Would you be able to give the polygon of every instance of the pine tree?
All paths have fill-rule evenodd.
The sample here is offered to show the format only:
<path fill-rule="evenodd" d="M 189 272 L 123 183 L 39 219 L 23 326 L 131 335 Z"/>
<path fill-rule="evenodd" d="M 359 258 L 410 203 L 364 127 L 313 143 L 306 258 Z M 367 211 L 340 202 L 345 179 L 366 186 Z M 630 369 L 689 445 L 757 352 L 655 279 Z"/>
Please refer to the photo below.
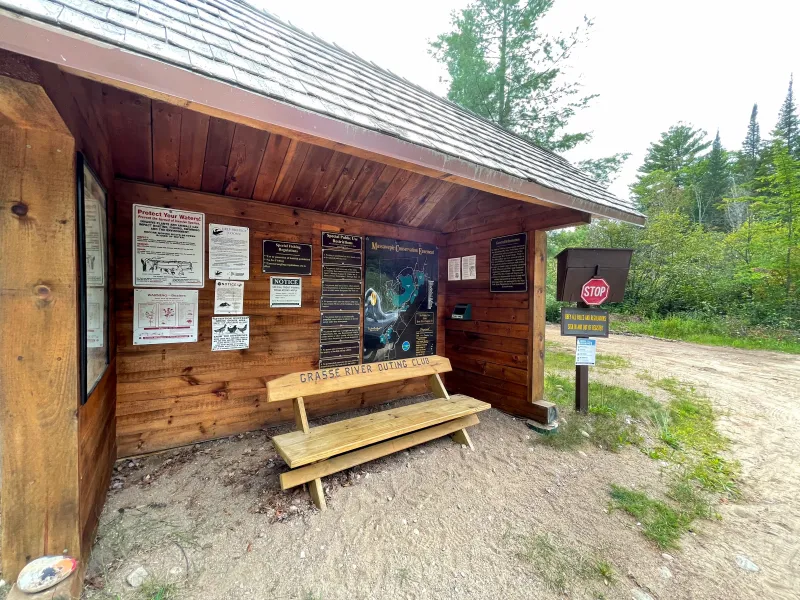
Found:
<path fill-rule="evenodd" d="M 669 128 L 667 132 L 662 133 L 658 142 L 651 143 L 645 158 L 645 162 L 639 170 L 643 174 L 648 174 L 659 170 L 671 173 L 679 186 L 684 186 L 690 178 L 690 168 L 696 164 L 701 154 L 712 144 L 705 140 L 706 132 L 683 123 L 679 123 Z"/>
<path fill-rule="evenodd" d="M 793 75 L 790 79 L 787 95 L 783 104 L 780 110 L 778 122 L 773 133 L 774 138 L 782 141 L 785 145 L 790 156 L 800 160 L 800 117 L 798 119 L 797 108 L 793 94 Z"/>
<path fill-rule="evenodd" d="M 762 149 L 762 144 L 758 119 L 758 105 L 754 104 L 752 110 L 746 134 L 739 157 L 738 163 L 740 172 L 746 183 L 752 180 L 756 172 Z"/>
<path fill-rule="evenodd" d="M 702 224 L 718 226 L 722 224 L 722 217 L 721 206 L 723 199 L 727 194 L 731 186 L 730 168 L 726 151 L 722 147 L 719 131 L 717 131 L 710 153 L 703 161 L 701 176 L 697 192 L 697 222 Z"/>

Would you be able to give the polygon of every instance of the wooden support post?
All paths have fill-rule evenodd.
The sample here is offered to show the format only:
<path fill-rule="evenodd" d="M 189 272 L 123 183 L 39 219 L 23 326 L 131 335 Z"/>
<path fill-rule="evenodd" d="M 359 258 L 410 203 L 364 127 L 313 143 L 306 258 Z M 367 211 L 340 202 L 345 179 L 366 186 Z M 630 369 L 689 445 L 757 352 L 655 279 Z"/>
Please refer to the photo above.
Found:
<path fill-rule="evenodd" d="M 78 455 L 78 410 L 79 404 L 75 141 L 42 87 L 0 76 L 0 420 L 2 451 L 2 574 L 7 581 L 13 581 L 26 562 L 45 554 L 81 555 Z"/>
<path fill-rule="evenodd" d="M 430 376 L 430 384 L 431 390 L 437 398 L 442 398 L 449 399 L 450 397 L 441 379 L 440 375 L 437 373 Z"/>
<path fill-rule="evenodd" d="M 474 447 L 470 437 L 466 429 L 461 429 L 451 434 L 451 438 L 457 443 L 467 446 L 470 450 L 474 450 Z"/>
<path fill-rule="evenodd" d="M 546 305 L 546 271 L 547 249 L 547 233 L 543 230 L 537 230 L 533 232 L 533 247 L 529 251 L 529 269 L 532 273 L 532 285 L 529 292 L 530 334 L 528 342 L 528 374 L 529 402 L 536 402 L 544 399 L 544 376 Z"/>
<path fill-rule="evenodd" d="M 296 427 L 304 433 L 309 433 L 310 429 L 309 428 L 306 412 L 305 410 L 303 397 L 298 397 L 293 400 L 293 405 Z"/>
<path fill-rule="evenodd" d="M 327 508 L 322 485 L 322 481 L 319 477 L 309 482 L 309 489 L 312 500 L 319 510 L 323 512 Z"/>
<path fill-rule="evenodd" d="M 587 365 L 575 366 L 576 381 L 575 388 L 575 410 L 584 414 L 588 414 L 588 390 L 589 368 Z"/>

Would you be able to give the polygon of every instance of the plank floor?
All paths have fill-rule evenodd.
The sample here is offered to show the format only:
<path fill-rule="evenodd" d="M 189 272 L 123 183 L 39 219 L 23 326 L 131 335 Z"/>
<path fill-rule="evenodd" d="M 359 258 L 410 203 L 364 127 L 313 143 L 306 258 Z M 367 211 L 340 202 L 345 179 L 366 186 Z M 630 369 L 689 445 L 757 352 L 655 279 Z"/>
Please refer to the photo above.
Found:
<path fill-rule="evenodd" d="M 312 428 L 308 434 L 298 431 L 276 436 L 272 440 L 276 450 L 291 468 L 302 466 L 398 436 L 489 409 L 489 404 L 467 396 L 455 394 L 449 400 L 440 398 L 324 425 Z"/>

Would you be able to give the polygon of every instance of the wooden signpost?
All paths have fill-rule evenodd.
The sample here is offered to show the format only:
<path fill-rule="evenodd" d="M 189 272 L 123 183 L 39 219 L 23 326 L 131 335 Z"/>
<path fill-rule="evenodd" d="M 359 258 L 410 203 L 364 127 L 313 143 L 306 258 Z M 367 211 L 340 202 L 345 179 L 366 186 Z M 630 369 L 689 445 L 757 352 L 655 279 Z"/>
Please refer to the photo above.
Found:
<path fill-rule="evenodd" d="M 609 312 L 595 308 L 608 301 L 622 301 L 628 273 L 632 251 L 619 249 L 589 249 L 571 248 L 563 251 L 557 256 L 558 266 L 557 300 L 577 303 L 577 308 L 561 307 L 561 335 L 576 337 L 575 398 L 575 410 L 584 414 L 588 413 L 589 364 L 585 360 L 578 361 L 578 340 L 599 337 L 609 337 Z"/>

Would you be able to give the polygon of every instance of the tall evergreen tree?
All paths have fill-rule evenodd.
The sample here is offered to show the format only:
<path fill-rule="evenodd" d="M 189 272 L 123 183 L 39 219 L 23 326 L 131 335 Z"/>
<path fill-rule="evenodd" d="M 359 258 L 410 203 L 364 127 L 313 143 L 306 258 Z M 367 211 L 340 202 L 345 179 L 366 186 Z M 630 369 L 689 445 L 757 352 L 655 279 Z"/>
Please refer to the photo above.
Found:
<path fill-rule="evenodd" d="M 793 75 L 790 79 L 788 91 L 785 100 L 780 109 L 778 122 L 773 133 L 774 138 L 782 141 L 786 146 L 789 155 L 800 160 L 800 118 L 798 118 L 797 109 L 793 93 Z"/>
<path fill-rule="evenodd" d="M 758 119 L 758 105 L 754 103 L 751 113 L 746 135 L 742 145 L 742 149 L 739 155 L 738 166 L 741 174 L 745 182 L 749 182 L 754 176 L 758 165 L 759 159 L 762 149 L 762 144 Z"/>
<path fill-rule="evenodd" d="M 660 170 L 671 173 L 679 186 L 684 186 L 690 178 L 691 167 L 695 165 L 699 159 L 699 155 L 711 146 L 711 142 L 705 140 L 706 132 L 700 129 L 695 129 L 689 124 L 679 123 L 660 135 L 659 141 L 652 143 L 648 149 L 644 164 L 639 169 L 640 173 L 647 174 Z"/>
<path fill-rule="evenodd" d="M 566 80 L 563 70 L 573 49 L 584 40 L 591 22 L 587 20 L 584 26 L 578 27 L 567 36 L 549 36 L 540 31 L 540 22 L 552 7 L 555 0 L 474 0 L 467 8 L 453 13 L 450 32 L 439 35 L 431 45 L 431 54 L 447 66 L 450 77 L 449 99 L 472 111 L 549 149 L 564 151 L 589 138 L 589 132 L 567 133 L 563 130 L 572 116 L 596 96 L 583 94 L 579 82 Z"/>
<path fill-rule="evenodd" d="M 710 153 L 704 160 L 701 169 L 701 174 L 698 188 L 696 212 L 697 222 L 709 226 L 722 226 L 722 201 L 730 189 L 731 183 L 731 173 L 727 153 L 722 146 L 719 131 L 717 131 Z"/>

